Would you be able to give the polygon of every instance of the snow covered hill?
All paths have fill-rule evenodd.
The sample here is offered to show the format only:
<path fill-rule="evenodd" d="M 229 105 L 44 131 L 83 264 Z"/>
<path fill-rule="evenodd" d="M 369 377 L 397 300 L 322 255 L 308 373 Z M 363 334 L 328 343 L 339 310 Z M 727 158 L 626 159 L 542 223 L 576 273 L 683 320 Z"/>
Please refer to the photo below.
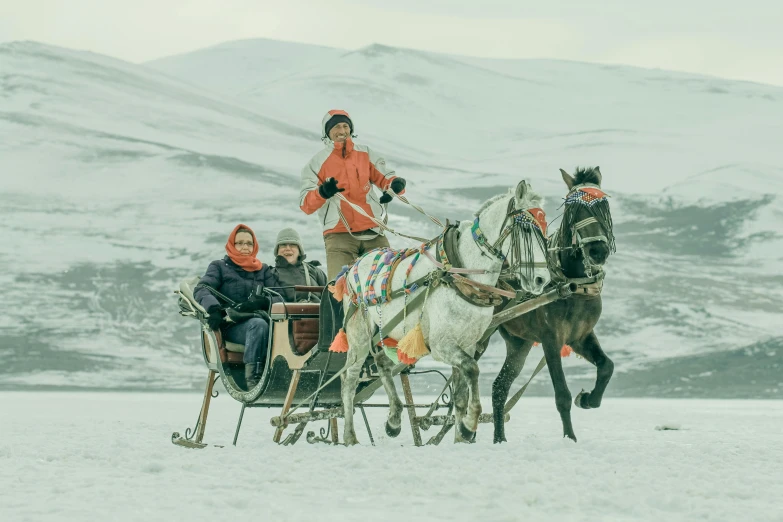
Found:
<path fill-rule="evenodd" d="M 312 45 L 264 39 L 255 39 L 227 42 L 191 52 L 154 60 L 145 64 L 157 70 L 191 83 L 217 92 L 228 93 L 246 90 L 247 86 L 271 81 L 310 64 L 342 54 L 342 50 Z"/>
<path fill-rule="evenodd" d="M 243 41 L 139 65 L 100 56 L 28 42 L 0 44 L 0 217 L 4 224 L 0 260 L 13 268 L 0 276 L 11 309 L 0 318 L 0 348 L 7 363 L 0 372 L 0 386 L 38 386 L 187 388 L 198 376 L 194 324 L 178 317 L 170 292 L 179 278 L 203 271 L 209 260 L 220 257 L 227 233 L 236 222 L 246 222 L 260 232 L 262 259 L 268 262 L 275 233 L 286 224 L 298 227 L 315 259 L 324 259 L 318 226 L 297 208 L 299 168 L 320 148 L 318 125 L 325 110 L 341 106 L 352 113 L 360 139 L 381 151 L 408 181 L 410 198 L 441 218 L 467 219 L 484 199 L 525 178 L 547 197 L 546 211 L 554 219 L 565 191 L 557 169 L 600 164 L 616 222 L 618 253 L 609 260 L 603 316 L 597 332 L 619 372 L 610 392 L 677 394 L 683 378 L 691 395 L 740 393 L 734 384 L 699 377 L 739 350 L 751 354 L 745 362 L 756 383 L 742 383 L 744 396 L 783 397 L 779 363 L 783 350 L 778 323 L 783 312 L 781 168 L 779 146 L 783 133 L 783 88 L 656 70 L 537 60 L 507 61 L 459 57 L 374 45 L 353 52 L 272 41 Z M 411 210 L 396 205 L 391 225 L 431 234 L 435 230 Z M 572 357 L 565 366 L 574 383 L 589 379 L 593 370 Z M 492 379 L 503 354 L 497 345 L 483 364 L 483 377 Z M 536 390 L 547 391 L 545 379 Z"/>

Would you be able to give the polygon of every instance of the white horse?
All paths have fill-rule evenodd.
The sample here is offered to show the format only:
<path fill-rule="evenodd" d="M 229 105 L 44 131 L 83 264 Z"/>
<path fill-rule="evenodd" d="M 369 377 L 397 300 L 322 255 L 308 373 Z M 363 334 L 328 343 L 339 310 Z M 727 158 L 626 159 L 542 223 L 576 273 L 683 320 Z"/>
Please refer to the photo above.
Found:
<path fill-rule="evenodd" d="M 402 311 L 406 299 L 399 297 L 379 306 L 370 306 L 355 312 L 345 325 L 348 345 L 348 353 L 342 385 L 342 396 L 344 411 L 344 440 L 347 445 L 358 444 L 353 421 L 354 398 L 361 367 L 372 349 L 383 385 L 388 395 L 390 408 L 385 430 L 391 437 L 400 433 L 403 405 L 398 396 L 391 375 L 392 363 L 382 350 L 375 350 L 370 344 L 376 327 L 381 328 L 384 336 L 399 340 L 419 324 L 426 344 L 435 360 L 447 364 L 464 377 L 458 380 L 463 384 L 454 392 L 455 410 L 455 441 L 473 440 L 481 411 L 478 383 L 479 368 L 473 357 L 477 342 L 488 327 L 493 315 L 493 307 L 474 305 L 459 297 L 454 289 L 440 285 L 431 289 L 422 306 L 407 311 L 406 319 L 387 332 L 383 323 Z M 530 185 L 523 181 L 516 187 L 485 202 L 476 214 L 477 221 L 460 223 L 456 249 L 464 267 L 477 271 L 467 276 L 473 281 L 492 286 L 496 285 L 503 268 L 508 268 L 508 253 L 513 245 L 517 253 L 509 259 L 516 262 L 522 288 L 532 294 L 539 295 L 551 279 L 546 263 L 545 243 L 540 229 L 530 225 L 528 209 L 541 207 L 541 197 L 532 191 Z M 421 255 L 407 278 L 407 285 L 439 268 L 430 258 Z M 406 259 L 400 263 L 388 285 L 388 293 L 406 285 L 406 271 L 412 260 Z M 371 270 L 375 256 L 371 253 L 358 260 L 358 280 L 364 284 Z M 347 314 L 352 301 L 352 287 L 350 283 L 342 302 Z M 476 241 L 475 226 L 480 224 L 479 242 Z M 427 292 L 423 286 L 415 292 Z"/>

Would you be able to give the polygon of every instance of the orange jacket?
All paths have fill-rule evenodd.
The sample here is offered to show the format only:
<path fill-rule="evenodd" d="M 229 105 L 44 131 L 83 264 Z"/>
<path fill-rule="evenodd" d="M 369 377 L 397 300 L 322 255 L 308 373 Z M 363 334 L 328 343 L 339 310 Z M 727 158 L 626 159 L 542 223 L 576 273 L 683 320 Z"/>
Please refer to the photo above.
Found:
<path fill-rule="evenodd" d="M 300 207 L 307 215 L 318 211 L 323 228 L 324 234 L 348 231 L 339 216 L 337 209 L 341 210 L 347 222 L 351 232 L 355 233 L 373 229 L 378 232 L 377 225 L 335 197 L 326 200 L 318 193 L 318 187 L 329 178 L 336 178 L 339 187 L 346 189 L 341 194 L 351 202 L 357 205 L 370 215 L 380 220 L 382 214 L 382 207 L 378 200 L 378 195 L 370 185 L 374 185 L 382 191 L 387 190 L 395 176 L 394 171 L 387 167 L 385 160 L 366 146 L 356 144 L 349 138 L 343 143 L 335 143 L 327 139 L 327 147 L 316 155 L 312 159 L 302 170 L 302 181 L 300 195 Z"/>

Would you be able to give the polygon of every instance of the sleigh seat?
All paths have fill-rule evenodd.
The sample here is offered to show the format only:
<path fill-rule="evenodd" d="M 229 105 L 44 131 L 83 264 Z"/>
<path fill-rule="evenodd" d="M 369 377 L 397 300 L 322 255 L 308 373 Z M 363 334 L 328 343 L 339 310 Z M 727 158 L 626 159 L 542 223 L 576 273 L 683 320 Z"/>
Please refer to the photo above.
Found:
<path fill-rule="evenodd" d="M 270 317 L 274 323 L 288 321 L 288 336 L 290 348 L 297 355 L 306 355 L 317 345 L 319 333 L 319 303 L 272 303 Z M 175 292 L 179 295 L 180 315 L 197 318 L 202 324 L 206 324 L 207 311 L 196 301 L 193 294 L 195 286 L 199 283 L 200 277 L 196 276 L 182 281 Z M 220 351 L 224 354 L 225 362 L 232 364 L 243 364 L 244 345 L 226 341 L 219 336 L 223 346 Z M 313 291 L 323 289 L 313 287 Z M 275 323 L 270 327 L 275 328 Z"/>
<path fill-rule="evenodd" d="M 270 316 L 274 321 L 279 320 L 289 320 L 289 341 L 291 346 L 298 355 L 305 355 L 317 345 L 319 334 L 319 319 L 320 303 L 273 303 L 270 312 Z"/>

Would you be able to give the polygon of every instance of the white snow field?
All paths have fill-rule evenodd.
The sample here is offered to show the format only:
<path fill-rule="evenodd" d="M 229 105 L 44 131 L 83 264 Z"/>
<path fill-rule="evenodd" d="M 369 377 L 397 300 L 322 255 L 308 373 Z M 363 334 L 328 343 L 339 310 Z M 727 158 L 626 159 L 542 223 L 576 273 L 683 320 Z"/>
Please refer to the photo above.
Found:
<path fill-rule="evenodd" d="M 383 410 L 373 410 L 370 418 L 378 446 L 371 447 L 363 430 L 358 432 L 363 446 L 350 448 L 308 444 L 303 438 L 292 448 L 272 444 L 268 410 L 247 411 L 237 448 L 230 445 L 240 405 L 223 395 L 214 400 L 204 440 L 226 447 L 191 450 L 171 445 L 169 435 L 193 423 L 201 397 L 195 394 L 58 392 L 2 392 L 0 404 L 0 521 L 15 522 L 112 520 L 117 521 L 388 521 L 683 521 L 780 522 L 783 518 L 781 491 L 783 401 L 735 401 L 606 399 L 599 410 L 572 410 L 578 444 L 560 438 L 561 424 L 551 399 L 524 397 L 507 426 L 508 444 L 492 445 L 490 425 L 480 426 L 477 444 L 415 448 L 406 429 L 397 440 L 381 436 Z M 656 431 L 660 425 L 680 425 L 678 431 Z"/>

